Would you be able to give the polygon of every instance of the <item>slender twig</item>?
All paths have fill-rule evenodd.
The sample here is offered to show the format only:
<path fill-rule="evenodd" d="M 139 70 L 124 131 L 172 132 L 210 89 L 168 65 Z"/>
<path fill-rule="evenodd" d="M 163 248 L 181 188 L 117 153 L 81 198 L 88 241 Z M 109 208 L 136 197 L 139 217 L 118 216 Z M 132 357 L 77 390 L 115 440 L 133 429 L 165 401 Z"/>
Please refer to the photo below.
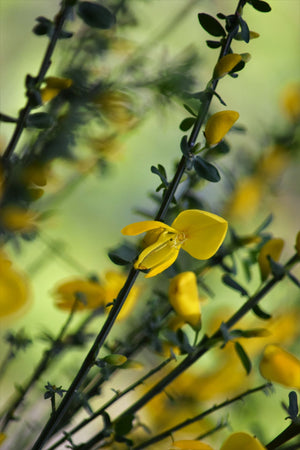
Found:
<path fill-rule="evenodd" d="M 57 16 L 56 17 L 54 29 L 43 59 L 37 76 L 35 82 L 38 87 L 43 80 L 51 64 L 51 58 L 56 45 L 62 30 L 63 26 L 71 8 L 71 7 L 66 4 L 66 2 L 62 2 L 62 6 Z M 9 161 L 16 147 L 24 129 L 26 126 L 26 122 L 30 113 L 32 109 L 31 101 L 29 98 L 24 108 L 20 112 L 19 117 L 15 129 L 11 139 L 3 155 L 3 162 Z"/>
<path fill-rule="evenodd" d="M 57 337 L 53 342 L 50 349 L 46 350 L 43 355 L 41 360 L 34 371 L 32 375 L 25 385 L 20 388 L 17 396 L 13 402 L 5 411 L 2 415 L 4 417 L 3 422 L 1 427 L 1 431 L 4 432 L 10 422 L 15 419 L 15 413 L 20 404 L 24 401 L 25 397 L 44 372 L 48 367 L 50 362 L 53 362 L 54 357 L 57 357 L 61 351 L 63 347 L 62 340 L 74 316 L 76 309 L 77 305 L 77 301 L 75 301 L 71 310 Z"/>
<path fill-rule="evenodd" d="M 181 374 L 208 352 L 208 350 L 223 340 L 223 336 L 221 327 L 210 337 L 204 337 L 193 352 L 187 355 L 185 359 L 154 386 L 138 400 L 133 404 L 119 416 L 114 421 L 119 421 L 122 417 L 134 414 L 147 404 L 151 399 L 160 393 Z M 255 306 L 266 294 L 270 292 L 277 283 L 283 279 L 274 276 L 271 280 L 264 285 L 261 290 L 247 300 L 240 308 L 224 325 L 229 329 L 231 328 Z M 89 441 L 84 449 L 90 449 L 90 443 L 95 443 L 102 439 L 103 439 L 103 432 L 101 431 Z M 290 268 L 292 264 L 296 264 L 299 260 L 297 253 L 286 263 L 285 268 L 289 267 Z"/>
<path fill-rule="evenodd" d="M 293 422 L 275 438 L 268 444 L 264 447 L 269 450 L 274 450 L 278 448 L 282 445 L 287 442 L 291 439 L 299 435 L 300 435 L 300 422 Z"/>
<path fill-rule="evenodd" d="M 50 447 L 48 450 L 52 450 L 56 448 L 66 440 L 70 436 L 74 434 L 95 419 L 105 412 L 105 410 L 121 398 L 134 389 L 145 382 L 149 378 L 154 374 L 158 372 L 168 364 L 174 358 L 170 357 L 157 366 L 152 369 L 146 374 L 121 392 L 117 392 L 115 396 L 100 408 L 96 411 L 89 417 L 85 419 L 71 430 L 68 432 L 66 436 L 62 438 Z"/>
<path fill-rule="evenodd" d="M 165 431 L 149 439 L 134 447 L 132 450 L 140 450 L 148 447 L 170 436 L 175 432 L 192 424 L 215 412 L 240 400 L 249 395 L 264 389 L 271 387 L 271 383 L 265 383 L 265 384 L 249 390 L 241 394 L 214 406 L 203 412 L 193 417 L 181 422 Z"/>

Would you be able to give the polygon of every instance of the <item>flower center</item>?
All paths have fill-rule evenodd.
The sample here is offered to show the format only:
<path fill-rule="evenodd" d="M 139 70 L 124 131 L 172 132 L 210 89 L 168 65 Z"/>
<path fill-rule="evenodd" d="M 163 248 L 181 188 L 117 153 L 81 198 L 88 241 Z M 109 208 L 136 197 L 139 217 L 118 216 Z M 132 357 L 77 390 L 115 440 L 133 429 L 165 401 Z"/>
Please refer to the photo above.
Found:
<path fill-rule="evenodd" d="M 177 249 L 180 248 L 185 241 L 186 239 L 185 233 L 184 232 L 180 232 L 176 234 L 173 235 L 175 236 L 170 239 L 170 242 L 171 240 L 173 246 Z"/>

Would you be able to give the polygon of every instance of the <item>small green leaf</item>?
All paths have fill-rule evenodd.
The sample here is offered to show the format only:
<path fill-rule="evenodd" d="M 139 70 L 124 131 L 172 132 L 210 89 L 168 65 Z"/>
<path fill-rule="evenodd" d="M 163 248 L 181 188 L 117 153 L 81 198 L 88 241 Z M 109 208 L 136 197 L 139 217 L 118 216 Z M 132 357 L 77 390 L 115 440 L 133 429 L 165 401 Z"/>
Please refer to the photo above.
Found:
<path fill-rule="evenodd" d="M 181 140 L 180 145 L 181 150 L 183 154 L 186 158 L 190 158 L 190 156 L 191 150 L 187 140 L 187 135 L 184 135 Z"/>
<path fill-rule="evenodd" d="M 201 177 L 207 180 L 212 182 L 216 182 L 220 181 L 221 178 L 217 168 L 199 156 L 197 156 L 194 160 L 193 162 L 194 168 L 197 174 Z"/>
<path fill-rule="evenodd" d="M 291 419 L 294 420 L 297 418 L 298 414 L 298 405 L 297 394 L 295 391 L 291 391 L 289 394 L 289 403 L 288 412 L 290 416 Z"/>
<path fill-rule="evenodd" d="M 114 26 L 116 22 L 116 18 L 115 15 L 102 5 L 86 1 L 82 1 L 84 2 L 79 2 L 77 10 L 78 14 L 86 24 L 92 27 L 97 28 L 104 29 L 108 29 Z"/>
<path fill-rule="evenodd" d="M 284 266 L 274 260 L 271 256 L 267 255 L 267 258 L 269 261 L 271 269 L 271 271 L 273 275 L 276 279 L 280 279 L 284 277 L 285 275 L 285 270 Z"/>
<path fill-rule="evenodd" d="M 189 105 L 185 104 L 183 104 L 183 107 L 192 115 L 193 115 L 196 119 L 197 115 L 194 111 Z"/>
<path fill-rule="evenodd" d="M 229 274 L 224 274 L 222 277 L 222 279 L 223 283 L 235 290 L 241 293 L 242 296 L 248 296 L 248 293 L 241 285 L 231 278 Z"/>
<path fill-rule="evenodd" d="M 224 36 L 227 34 L 226 33 L 223 27 L 218 20 L 217 20 L 213 17 L 207 14 L 203 13 L 199 13 L 198 16 L 199 21 L 202 27 L 210 34 L 214 36 Z"/>
<path fill-rule="evenodd" d="M 106 356 L 102 359 L 108 364 L 114 366 L 120 366 L 126 362 L 127 361 L 127 357 L 123 355 L 119 354 L 111 354 Z"/>
<path fill-rule="evenodd" d="M 165 168 L 160 164 L 158 164 L 158 167 L 152 166 L 151 167 L 151 172 L 158 175 L 160 178 L 162 182 L 163 187 L 168 187 L 168 184 L 166 172 Z"/>
<path fill-rule="evenodd" d="M 127 243 L 125 243 L 118 247 L 109 251 L 108 255 L 112 262 L 118 265 L 126 265 L 132 263 L 136 256 L 137 252 L 135 247 Z"/>
<path fill-rule="evenodd" d="M 54 123 L 54 119 L 47 113 L 42 112 L 38 113 L 32 114 L 27 118 L 26 125 L 29 128 L 37 128 L 39 129 L 50 128 L 52 127 Z"/>
<path fill-rule="evenodd" d="M 134 415 L 132 414 L 126 414 L 122 416 L 117 420 L 114 426 L 116 435 L 121 436 L 128 434 L 131 430 L 133 425 L 132 424 L 132 423 L 134 419 Z"/>
<path fill-rule="evenodd" d="M 264 320 L 268 320 L 271 319 L 272 316 L 268 313 L 267 313 L 260 308 L 260 306 L 256 305 L 252 308 L 252 310 L 255 315 Z"/>
<path fill-rule="evenodd" d="M 249 3 L 257 10 L 261 12 L 269 12 L 271 11 L 271 7 L 270 6 L 267 2 L 260 0 L 248 0 L 248 4 Z"/>
<path fill-rule="evenodd" d="M 234 343 L 236 352 L 242 363 L 244 368 L 245 368 L 247 375 L 251 372 L 252 365 L 250 360 L 247 354 L 242 346 L 239 342 L 236 342 Z"/>
<path fill-rule="evenodd" d="M 221 47 L 222 43 L 218 41 L 208 40 L 206 40 L 206 43 L 209 48 L 215 49 Z"/>
<path fill-rule="evenodd" d="M 183 131 L 186 131 L 190 129 L 194 124 L 196 119 L 194 117 L 191 117 L 184 119 L 180 124 L 179 128 Z"/>
<path fill-rule="evenodd" d="M 34 34 L 35 34 L 38 36 L 46 35 L 51 36 L 51 35 L 53 32 L 54 25 L 53 24 L 50 20 L 42 16 L 40 16 L 35 19 L 38 23 L 34 26 L 33 30 L 32 30 Z"/>

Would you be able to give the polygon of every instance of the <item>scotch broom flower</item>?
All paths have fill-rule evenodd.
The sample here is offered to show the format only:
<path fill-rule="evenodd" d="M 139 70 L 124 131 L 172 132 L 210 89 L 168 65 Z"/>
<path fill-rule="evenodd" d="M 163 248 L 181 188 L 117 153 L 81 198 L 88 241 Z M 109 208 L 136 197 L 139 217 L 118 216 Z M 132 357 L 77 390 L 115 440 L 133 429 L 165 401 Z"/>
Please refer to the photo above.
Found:
<path fill-rule="evenodd" d="M 281 384 L 290 388 L 300 389 L 300 360 L 296 358 L 296 357 L 279 346 L 270 344 L 266 346 L 259 368 L 262 376 L 268 380 Z"/>
<path fill-rule="evenodd" d="M 214 69 L 213 76 L 214 79 L 218 79 L 223 77 L 234 69 L 235 66 L 242 60 L 242 56 L 238 54 L 232 53 L 224 56 L 219 60 Z"/>
<path fill-rule="evenodd" d="M 177 315 L 186 322 L 190 324 L 195 329 L 199 329 L 201 322 L 201 309 L 195 272 L 188 271 L 179 274 L 171 280 L 169 288 L 169 300 Z"/>
<path fill-rule="evenodd" d="M 144 221 L 131 224 L 121 230 L 124 235 L 134 236 L 148 231 L 145 239 L 146 247 L 141 253 L 133 266 L 139 270 L 148 270 L 146 278 L 152 277 L 160 273 L 173 264 L 177 257 L 181 248 L 195 258 L 202 260 L 208 259 L 214 255 L 224 240 L 227 230 L 228 224 L 226 220 L 212 213 L 193 209 L 181 212 L 173 222 L 171 226 L 159 221 Z"/>
<path fill-rule="evenodd" d="M 212 115 L 208 120 L 206 125 L 204 135 L 205 133 L 206 142 L 208 146 L 212 146 L 218 144 L 224 137 L 238 119 L 239 117 L 239 113 L 235 111 L 228 110 L 226 111 L 221 111 Z"/>
<path fill-rule="evenodd" d="M 220 450 L 242 450 L 240 449 L 247 450 L 265 450 L 265 448 L 259 441 L 256 437 L 254 437 L 247 433 L 243 432 L 236 432 L 229 436 L 223 444 Z"/>
<path fill-rule="evenodd" d="M 10 319 L 18 316 L 25 311 L 30 303 L 29 296 L 28 285 L 25 278 L 14 269 L 4 253 L 0 249 L 0 321 Z"/>
<path fill-rule="evenodd" d="M 72 84 L 73 83 L 71 79 L 62 78 L 54 77 L 49 77 L 45 78 L 45 80 L 46 86 L 40 90 L 41 97 L 43 103 L 50 101 L 54 98 L 63 90 L 69 88 Z"/>
<path fill-rule="evenodd" d="M 25 209 L 22 207 L 12 205 L 8 205 L 2 208 L 0 216 L 0 220 L 5 228 L 10 231 L 16 233 L 25 233 L 35 231 L 37 227 L 36 221 L 38 217 L 37 213 L 31 210 Z"/>

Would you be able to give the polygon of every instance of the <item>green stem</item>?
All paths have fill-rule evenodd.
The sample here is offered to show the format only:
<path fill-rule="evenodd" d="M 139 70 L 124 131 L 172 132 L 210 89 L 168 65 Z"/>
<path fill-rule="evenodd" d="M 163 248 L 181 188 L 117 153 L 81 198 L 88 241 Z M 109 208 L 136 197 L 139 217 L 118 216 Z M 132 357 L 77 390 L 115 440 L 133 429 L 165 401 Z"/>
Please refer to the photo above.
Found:
<path fill-rule="evenodd" d="M 62 6 L 58 14 L 53 33 L 47 48 L 39 70 L 38 74 L 36 78 L 36 85 L 39 86 L 43 80 L 51 64 L 51 58 L 66 19 L 70 11 L 70 6 L 65 5 L 63 1 Z M 19 116 L 14 132 L 10 141 L 2 157 L 4 162 L 9 161 L 16 147 L 24 129 L 26 126 L 26 122 L 30 113 L 32 109 L 31 102 L 29 98 L 24 108 L 20 112 Z"/>
<path fill-rule="evenodd" d="M 203 412 L 193 417 L 181 422 L 165 431 L 138 445 L 131 450 L 140 450 L 148 447 L 170 436 L 175 432 L 192 424 L 217 411 L 238 401 L 251 394 L 270 387 L 272 383 L 265 383 L 265 384 L 249 390 L 241 394 L 214 406 Z"/>
<path fill-rule="evenodd" d="M 71 430 L 67 434 L 66 436 L 62 438 L 50 447 L 48 450 L 53 450 L 61 444 L 66 441 L 69 436 L 74 434 L 95 419 L 105 412 L 105 410 L 121 398 L 134 389 L 145 382 L 149 378 L 154 374 L 158 372 L 168 364 L 174 358 L 168 358 L 162 362 L 162 363 L 151 370 L 146 374 L 138 380 L 121 392 L 118 393 L 110 400 L 99 409 L 92 414 L 91 416 L 84 420 Z"/>

